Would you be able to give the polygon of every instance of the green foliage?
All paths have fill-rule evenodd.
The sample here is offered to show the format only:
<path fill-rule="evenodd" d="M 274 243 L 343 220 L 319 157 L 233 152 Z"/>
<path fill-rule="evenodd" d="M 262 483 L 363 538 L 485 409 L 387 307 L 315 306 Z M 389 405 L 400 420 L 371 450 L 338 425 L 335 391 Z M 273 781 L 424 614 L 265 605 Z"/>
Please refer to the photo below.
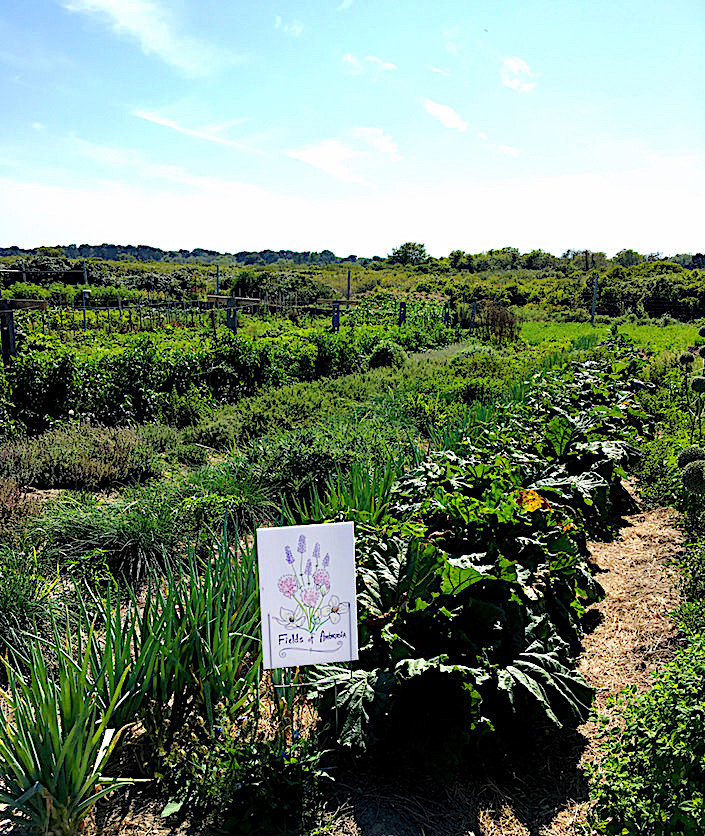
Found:
<path fill-rule="evenodd" d="M 298 730 L 294 730 L 293 741 L 284 747 L 278 739 L 269 740 L 241 723 L 234 722 L 225 715 L 212 736 L 206 736 L 198 729 L 185 728 L 166 762 L 169 772 L 168 782 L 174 796 L 161 815 L 170 816 L 188 803 L 189 811 L 200 810 L 217 817 L 218 822 L 230 832 L 246 835 L 266 833 L 299 834 L 313 817 L 315 796 L 322 774 L 318 767 L 322 753 L 316 748 L 313 740 L 301 736 Z"/>
<path fill-rule="evenodd" d="M 44 833 L 52 832 L 62 836 L 74 836 L 80 832 L 82 823 L 97 801 L 120 786 L 132 783 L 129 779 L 109 778 L 102 773 L 118 741 L 120 730 L 111 725 L 112 713 L 119 699 L 125 677 L 103 695 L 108 701 L 99 698 L 96 687 L 88 675 L 89 653 L 88 647 L 74 659 L 59 633 L 54 633 L 57 654 L 55 667 L 48 662 L 41 641 L 33 638 L 26 661 L 30 673 L 24 676 L 17 667 L 7 666 L 9 686 L 3 694 L 5 702 L 0 720 L 0 800 L 5 805 L 0 816 L 14 822 L 27 825 Z"/>
<path fill-rule="evenodd" d="M 676 612 L 677 621 L 687 630 L 697 633 L 705 633 L 705 541 L 699 539 L 687 545 L 682 554 L 678 556 L 678 583 L 680 595 L 679 605 Z"/>
<path fill-rule="evenodd" d="M 698 636 L 658 673 L 653 689 L 639 696 L 634 689 L 626 691 L 613 705 L 614 718 L 611 722 L 605 721 L 600 746 L 602 758 L 592 777 L 592 793 L 594 800 L 590 823 L 597 833 L 621 836 L 628 833 L 661 836 L 674 833 L 696 836 L 705 829 L 705 803 L 704 786 L 705 738 L 702 733 L 705 698 L 705 638 Z"/>
<path fill-rule="evenodd" d="M 0 475 L 15 476 L 22 484 L 40 488 L 59 488 L 94 489 L 144 480 L 160 474 L 161 467 L 158 461 L 134 430 L 94 427 L 87 424 L 71 424 L 48 432 L 35 439 L 18 439 L 0 447 Z"/>
<path fill-rule="evenodd" d="M 173 560 L 184 534 L 176 529 L 176 510 L 169 501 L 169 495 L 165 488 L 156 488 L 133 495 L 127 494 L 112 502 L 97 499 L 82 495 L 63 494 L 47 507 L 43 514 L 30 522 L 28 529 L 31 538 L 45 559 L 74 566 L 74 571 L 80 571 L 81 563 L 97 559 L 105 563 L 113 574 L 133 581 L 144 579 L 151 567 L 163 567 Z"/>
<path fill-rule="evenodd" d="M 234 336 L 226 329 L 220 329 L 214 337 L 203 334 L 126 335 L 119 340 L 99 338 L 73 349 L 53 337 L 31 337 L 9 371 L 7 384 L 11 419 L 22 423 L 32 432 L 42 431 L 58 420 L 67 420 L 73 415 L 109 426 L 158 421 L 182 426 L 206 419 L 216 402 L 232 402 L 266 388 L 323 377 L 335 377 L 364 369 L 369 353 L 383 337 L 408 352 L 450 343 L 454 333 L 443 325 L 438 316 L 411 317 L 403 328 L 372 325 L 342 328 L 337 334 L 320 327 L 302 328 L 258 337 Z"/>
<path fill-rule="evenodd" d="M 689 491 L 700 494 L 705 490 L 705 460 L 700 460 L 692 461 L 683 468 L 681 475 L 683 485 Z"/>
<path fill-rule="evenodd" d="M 491 422 L 457 445 L 457 452 L 432 453 L 400 475 L 392 488 L 379 472 L 357 472 L 344 492 L 342 475 L 307 502 L 293 505 L 289 519 L 304 522 L 346 518 L 356 520 L 361 669 L 337 684 L 338 706 L 345 705 L 343 745 L 359 748 L 386 741 L 388 747 L 409 745 L 404 733 L 421 703 L 427 716 L 443 717 L 442 729 L 433 723 L 415 724 L 414 746 L 427 753 L 440 750 L 446 756 L 485 730 L 505 733 L 516 717 L 532 716 L 536 722 L 575 725 L 585 720 L 591 701 L 591 691 L 577 673 L 568 647 L 580 636 L 584 608 L 603 595 L 586 562 L 585 534 L 610 533 L 610 520 L 631 506 L 618 481 L 633 454 L 632 442 L 642 442 L 649 423 L 633 392 L 645 386 L 633 378 L 644 364 L 629 342 L 616 338 L 594 351 L 595 359 L 536 375 L 523 397 L 495 410 Z M 333 711 L 329 690 L 318 683 L 324 717 Z"/>
<path fill-rule="evenodd" d="M 670 435 L 656 437 L 645 442 L 641 447 L 639 460 L 633 471 L 637 481 L 640 500 L 644 507 L 651 508 L 678 504 L 683 491 L 679 467 L 674 450 L 674 438 Z"/>
<path fill-rule="evenodd" d="M 387 366 L 397 367 L 402 366 L 408 358 L 408 356 L 402 347 L 396 343 L 388 340 L 384 340 L 376 344 L 369 358 L 369 364 L 370 368 L 377 368 Z"/>
<path fill-rule="evenodd" d="M 59 608 L 60 602 L 54 593 L 58 577 L 47 577 L 47 569 L 41 565 L 34 550 L 24 551 L 3 543 L 0 547 L 0 645 L 18 650 L 25 648 L 26 635 L 34 628 L 40 629 L 47 626 L 51 615 Z"/>
<path fill-rule="evenodd" d="M 681 451 L 677 459 L 677 465 L 681 470 L 691 463 L 700 460 L 705 460 L 705 449 L 696 445 L 690 445 Z"/>

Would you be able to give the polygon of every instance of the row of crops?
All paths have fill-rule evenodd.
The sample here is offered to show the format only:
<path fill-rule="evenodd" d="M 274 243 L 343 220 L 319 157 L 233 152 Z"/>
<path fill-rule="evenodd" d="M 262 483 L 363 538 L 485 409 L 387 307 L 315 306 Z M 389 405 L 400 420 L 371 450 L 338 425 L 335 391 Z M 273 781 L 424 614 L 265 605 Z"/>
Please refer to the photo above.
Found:
<path fill-rule="evenodd" d="M 366 324 L 363 310 L 337 333 L 326 327 L 297 327 L 279 322 L 255 335 L 235 334 L 222 327 L 210 333 L 164 331 L 151 335 L 93 336 L 79 344 L 66 345 L 51 335 L 28 336 L 18 356 L 0 376 L 0 415 L 4 407 L 7 424 L 14 421 L 20 429 L 36 432 L 70 418 L 83 418 L 109 426 L 160 420 L 179 425 L 191 423 L 219 402 L 234 402 L 265 387 L 276 387 L 295 381 L 308 381 L 347 374 L 391 362 L 394 353 L 418 351 L 446 344 L 456 338 L 456 330 L 445 326 L 436 308 L 415 310 L 403 326 L 388 324 L 385 316 L 377 316 L 377 323 Z"/>
<path fill-rule="evenodd" d="M 585 609 L 603 594 L 590 566 L 586 539 L 611 536 L 621 514 L 632 506 L 620 480 L 652 426 L 640 402 L 645 361 L 628 341 L 615 336 L 595 349 L 586 342 L 566 352 L 532 354 L 526 346 L 502 353 L 475 345 L 452 365 L 415 371 L 413 384 L 391 377 L 384 409 L 403 409 L 427 431 L 412 453 L 356 460 L 303 487 L 299 481 L 267 499 L 270 522 L 301 523 L 349 520 L 356 522 L 360 659 L 351 671 L 327 667 L 291 678 L 280 672 L 262 675 L 254 553 L 230 526 L 202 530 L 191 547 L 173 537 L 170 550 L 155 551 L 140 573 L 85 574 L 104 548 L 61 554 L 59 587 L 70 588 L 68 617 L 57 615 L 35 634 L 18 637 L 21 653 L 9 657 L 0 750 L 5 815 L 60 834 L 78 833 L 100 797 L 140 778 L 157 782 L 169 803 L 164 812 L 204 810 L 232 832 L 299 832 L 322 773 L 348 757 L 363 765 L 384 756 L 456 763 L 484 757 L 532 728 L 573 728 L 587 718 L 593 694 L 575 668 Z M 299 380 L 316 416 L 335 392 L 309 380 L 363 371 L 347 388 L 368 387 L 367 370 L 401 361 L 397 352 L 442 345 L 454 337 L 451 329 L 413 326 L 402 329 L 364 324 L 335 335 L 317 329 L 254 340 L 240 337 L 166 344 L 147 340 L 68 353 L 37 342 L 7 373 L 7 410 L 15 422 L 37 431 L 76 414 L 108 425 L 163 416 L 160 397 L 233 400 Z M 149 500 L 171 514 L 175 495 L 148 483 L 142 495 L 101 501 L 75 498 L 75 520 L 84 512 L 105 526 L 141 515 L 144 534 Z M 472 400 L 480 385 L 469 376 L 481 368 L 501 379 L 485 407 Z M 231 470 L 242 487 L 249 458 L 210 466 L 223 479 Z M 41 550 L 49 534 L 49 517 L 44 518 L 31 549 Z M 260 489 L 275 477 L 277 458 L 258 472 Z M 127 529 L 115 528 L 114 554 L 119 556 Z M 364 405 L 369 420 L 380 401 L 376 395 Z M 296 436 L 297 456 L 306 458 L 308 445 Z M 147 573 L 146 594 L 134 581 Z M 291 411 L 295 390 L 284 387 Z M 66 543 L 84 537 L 76 528 Z"/>

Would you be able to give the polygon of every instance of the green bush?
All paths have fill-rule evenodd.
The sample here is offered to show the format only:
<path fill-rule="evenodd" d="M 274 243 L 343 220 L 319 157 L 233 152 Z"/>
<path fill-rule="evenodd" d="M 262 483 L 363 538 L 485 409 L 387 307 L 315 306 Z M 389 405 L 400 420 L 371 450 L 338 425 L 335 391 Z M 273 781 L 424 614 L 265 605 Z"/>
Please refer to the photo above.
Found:
<path fill-rule="evenodd" d="M 639 495 L 642 503 L 649 508 L 675 504 L 678 500 L 683 491 L 680 476 L 680 471 L 676 458 L 672 436 L 659 436 L 644 443 L 641 448 L 639 460 L 634 469 L 634 474 L 638 484 Z"/>
<path fill-rule="evenodd" d="M 592 777 L 593 808 L 589 820 L 597 833 L 618 836 L 626 834 L 642 834 L 650 836 L 700 836 L 705 830 L 705 666 L 705 636 L 699 636 L 660 671 L 651 690 L 639 696 L 632 688 L 613 703 L 616 711 L 613 721 L 605 721 L 600 747 L 602 758 Z"/>
<path fill-rule="evenodd" d="M 700 460 L 705 460 L 705 449 L 695 445 L 690 445 L 681 451 L 677 459 L 677 466 L 682 469 L 692 462 Z"/>
<path fill-rule="evenodd" d="M 705 632 L 705 541 L 699 539 L 693 543 L 688 544 L 678 559 L 680 602 L 675 615 L 685 629 L 698 632 Z"/>
<path fill-rule="evenodd" d="M 268 833 L 299 834 L 308 822 L 314 818 L 315 795 L 321 776 L 318 766 L 322 753 L 295 729 L 293 742 L 286 747 L 278 739 L 268 740 L 226 717 L 221 719 L 216 735 L 205 738 L 187 728 L 188 735 L 182 735 L 166 761 L 167 779 L 174 799 L 165 808 L 164 814 L 177 813 L 184 805 L 216 816 L 219 824 L 229 831 L 243 836 Z"/>
<path fill-rule="evenodd" d="M 13 476 L 23 484 L 41 488 L 58 488 L 97 489 L 117 484 L 142 481 L 159 474 L 161 469 L 159 461 L 134 430 L 106 428 L 74 423 L 67 426 L 48 431 L 37 438 L 15 440 L 0 448 L 0 475 Z"/>
<path fill-rule="evenodd" d="M 402 366 L 408 358 L 406 351 L 397 343 L 390 340 L 383 340 L 376 344 L 370 355 L 369 362 L 369 366 L 373 369 L 387 366 L 398 367 Z"/>

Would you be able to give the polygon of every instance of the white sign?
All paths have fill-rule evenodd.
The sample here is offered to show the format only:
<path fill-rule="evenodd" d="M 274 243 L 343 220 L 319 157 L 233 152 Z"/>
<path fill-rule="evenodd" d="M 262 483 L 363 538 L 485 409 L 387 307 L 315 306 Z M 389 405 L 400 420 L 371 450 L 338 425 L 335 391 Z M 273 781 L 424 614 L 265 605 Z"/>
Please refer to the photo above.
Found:
<path fill-rule="evenodd" d="M 262 627 L 264 668 L 269 669 L 357 660 L 358 654 L 355 568 L 354 524 L 350 522 L 257 529 L 257 543 Z"/>

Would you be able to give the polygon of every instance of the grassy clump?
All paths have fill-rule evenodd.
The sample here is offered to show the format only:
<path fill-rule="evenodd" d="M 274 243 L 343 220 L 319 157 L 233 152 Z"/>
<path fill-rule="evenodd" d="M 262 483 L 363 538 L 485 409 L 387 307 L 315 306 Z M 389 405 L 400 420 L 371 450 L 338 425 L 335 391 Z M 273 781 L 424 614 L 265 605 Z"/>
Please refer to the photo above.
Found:
<path fill-rule="evenodd" d="M 66 494 L 59 497 L 45 509 L 44 513 L 28 525 L 28 534 L 43 556 L 60 564 L 70 564 L 73 572 L 81 572 L 81 564 L 98 560 L 114 574 L 132 580 L 139 580 L 145 577 L 150 568 L 165 566 L 175 557 L 184 535 L 176 528 L 177 516 L 167 489 L 162 488 L 125 495 L 113 502 L 104 502 L 84 494 Z"/>
<path fill-rule="evenodd" d="M 53 579 L 47 576 L 52 574 L 49 567 L 42 564 L 34 550 L 30 549 L 22 551 L 6 544 L 0 546 L 0 646 L 20 649 L 25 646 L 27 631 L 47 625 L 51 613 L 58 607 L 58 600 L 52 595 L 56 582 L 55 572 Z"/>

